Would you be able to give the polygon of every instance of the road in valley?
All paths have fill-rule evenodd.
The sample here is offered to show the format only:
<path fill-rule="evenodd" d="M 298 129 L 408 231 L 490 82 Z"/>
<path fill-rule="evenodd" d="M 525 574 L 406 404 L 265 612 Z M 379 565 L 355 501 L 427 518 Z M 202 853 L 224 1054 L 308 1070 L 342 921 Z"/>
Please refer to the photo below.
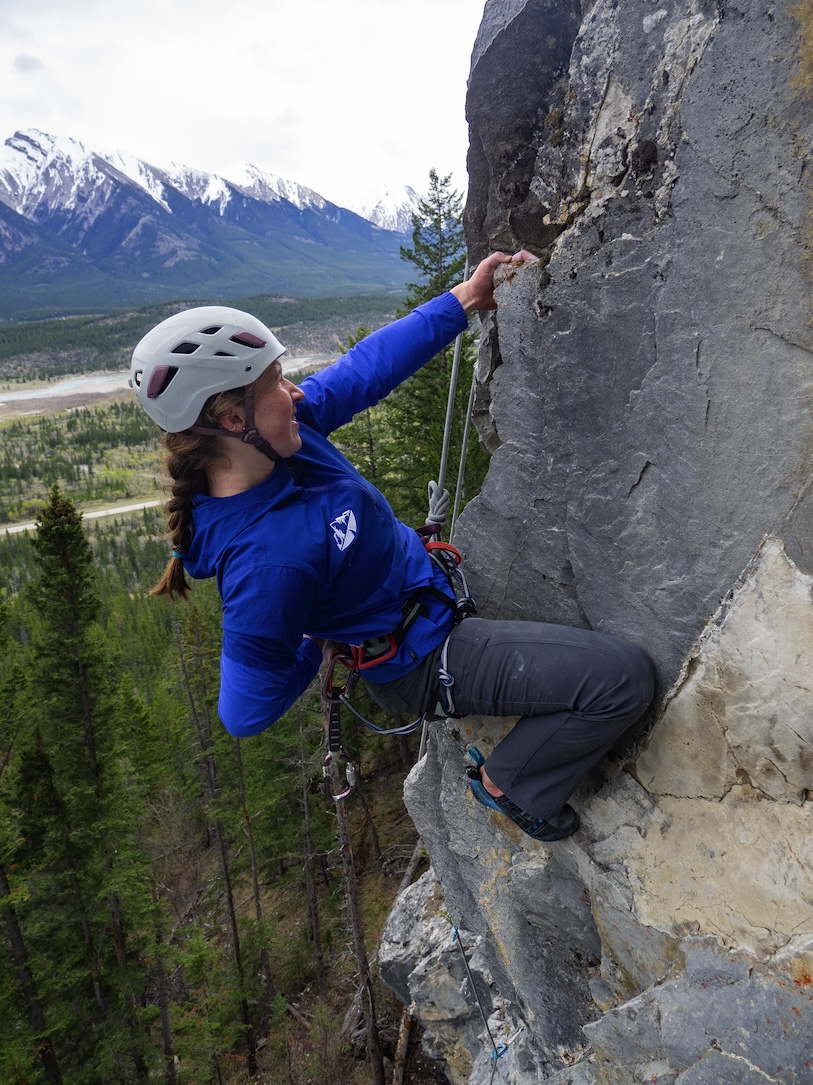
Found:
<path fill-rule="evenodd" d="M 117 515 L 140 511 L 144 509 L 155 507 L 163 503 L 159 500 L 151 500 L 138 503 L 115 506 L 100 510 L 83 511 L 82 515 L 85 520 L 94 519 L 113 515 Z M 0 533 L 11 534 L 27 531 L 34 530 L 37 522 L 26 523 L 0 526 Z"/>

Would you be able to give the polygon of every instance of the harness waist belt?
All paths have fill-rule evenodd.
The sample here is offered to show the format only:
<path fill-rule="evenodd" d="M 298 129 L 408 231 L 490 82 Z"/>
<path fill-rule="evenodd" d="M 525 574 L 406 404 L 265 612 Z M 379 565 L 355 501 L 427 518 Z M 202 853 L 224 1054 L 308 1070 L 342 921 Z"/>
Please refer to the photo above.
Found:
<path fill-rule="evenodd" d="M 453 600 L 432 585 L 415 590 L 402 607 L 402 617 L 397 627 L 390 633 L 366 640 L 359 646 L 351 645 L 355 669 L 361 671 L 388 661 L 394 657 L 404 640 L 407 633 L 418 617 L 426 617 L 429 609 L 421 597 L 430 593 L 453 609 L 455 605 Z"/>
<path fill-rule="evenodd" d="M 456 547 L 444 542 L 426 542 L 426 548 L 430 558 L 444 574 L 454 595 L 450 597 L 432 584 L 416 589 L 403 605 L 401 620 L 395 630 L 390 633 L 364 641 L 360 646 L 351 645 L 354 666 L 357 671 L 362 671 L 388 661 L 394 657 L 403 642 L 407 632 L 417 618 L 427 616 L 428 609 L 421 596 L 432 595 L 453 611 L 455 625 L 471 614 L 477 613 L 474 602 L 470 595 L 465 577 L 459 567 L 461 556 Z"/>

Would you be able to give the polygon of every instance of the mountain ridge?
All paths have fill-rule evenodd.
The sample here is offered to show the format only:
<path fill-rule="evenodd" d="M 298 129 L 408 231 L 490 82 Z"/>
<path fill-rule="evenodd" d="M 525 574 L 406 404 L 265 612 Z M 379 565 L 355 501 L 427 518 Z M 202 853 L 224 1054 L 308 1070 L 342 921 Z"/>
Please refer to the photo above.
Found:
<path fill-rule="evenodd" d="M 103 151 L 73 140 L 30 129 L 16 132 L 0 148 L 0 318 L 10 319 L 112 308 L 189 296 L 217 299 L 261 292 L 281 292 L 307 297 L 403 290 L 405 275 L 399 251 L 406 232 L 377 225 L 376 220 L 401 227 L 418 195 L 406 189 L 402 208 L 390 191 L 373 204 L 369 218 L 333 203 L 307 187 L 246 163 L 229 170 L 229 178 L 175 163 L 158 167 L 124 151 Z"/>

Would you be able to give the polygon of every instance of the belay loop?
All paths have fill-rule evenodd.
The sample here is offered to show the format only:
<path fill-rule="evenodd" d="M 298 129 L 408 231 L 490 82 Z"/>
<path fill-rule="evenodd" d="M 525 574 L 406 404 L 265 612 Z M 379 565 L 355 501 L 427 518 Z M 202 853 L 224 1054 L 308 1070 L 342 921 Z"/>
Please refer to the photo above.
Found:
<path fill-rule="evenodd" d="M 456 625 L 466 617 L 476 614 L 476 606 L 469 590 L 467 581 L 461 567 L 462 557 L 459 550 L 450 543 L 430 540 L 424 544 L 430 558 L 444 573 L 455 595 L 454 615 L 454 621 Z"/>

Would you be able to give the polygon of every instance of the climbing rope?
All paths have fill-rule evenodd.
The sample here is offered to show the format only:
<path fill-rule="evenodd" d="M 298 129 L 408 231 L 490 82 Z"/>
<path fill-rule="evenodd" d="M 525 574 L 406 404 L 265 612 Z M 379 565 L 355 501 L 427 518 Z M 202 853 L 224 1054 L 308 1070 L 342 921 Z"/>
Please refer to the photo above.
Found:
<path fill-rule="evenodd" d="M 472 373 L 468 404 L 464 424 L 454 503 L 449 530 L 449 539 L 450 543 L 454 541 L 455 530 L 461 502 L 468 448 L 469 437 L 471 426 L 476 385 L 476 376 Z"/>
<path fill-rule="evenodd" d="M 445 478 L 448 462 L 454 413 L 454 406 L 462 347 L 463 331 L 456 338 L 450 379 L 441 458 L 437 482 L 429 481 L 429 498 L 430 516 L 426 518 L 429 524 L 432 513 L 433 501 L 438 502 L 437 494 L 443 494 Z M 464 421 L 461 449 L 456 485 L 454 505 L 449 530 L 449 543 L 453 542 L 457 519 L 460 508 L 475 390 L 475 376 L 473 372 L 466 414 Z M 428 732 L 428 722 L 424 720 L 422 728 L 418 756 L 418 760 L 422 759 L 426 751 Z M 440 528 L 445 524 L 446 512 L 445 507 L 443 518 L 439 524 L 436 538 L 440 537 Z M 467 258 L 463 281 L 469 278 L 469 264 Z"/>
<path fill-rule="evenodd" d="M 492 1034 L 487 1017 L 474 981 L 466 954 L 459 933 L 459 928 L 455 925 L 452 936 L 452 942 L 457 942 L 461 952 L 470 988 L 473 992 L 482 1018 L 485 1030 L 491 1045 L 492 1071 L 489 1085 L 493 1085 L 499 1059 L 507 1052 L 509 1047 L 525 1029 L 522 1025 L 505 1043 L 497 1045 Z"/>
<path fill-rule="evenodd" d="M 447 407 L 438 483 L 439 488 L 443 491 L 447 465 L 453 419 L 454 403 L 456 392 L 462 346 L 463 331 L 455 339 L 454 351 L 447 403 Z M 469 265 L 467 259 L 464 272 L 463 282 L 467 281 L 469 274 Z"/>
<path fill-rule="evenodd" d="M 463 331 L 456 338 L 450 379 L 440 467 L 437 485 L 443 491 L 447 469 L 454 414 L 454 409 L 462 348 Z M 473 372 L 469 392 L 469 398 L 463 425 L 462 443 L 456 483 L 454 507 L 449 528 L 449 542 L 453 541 L 461 501 L 476 385 L 475 375 Z M 463 281 L 469 278 L 469 264 L 467 259 Z"/>

